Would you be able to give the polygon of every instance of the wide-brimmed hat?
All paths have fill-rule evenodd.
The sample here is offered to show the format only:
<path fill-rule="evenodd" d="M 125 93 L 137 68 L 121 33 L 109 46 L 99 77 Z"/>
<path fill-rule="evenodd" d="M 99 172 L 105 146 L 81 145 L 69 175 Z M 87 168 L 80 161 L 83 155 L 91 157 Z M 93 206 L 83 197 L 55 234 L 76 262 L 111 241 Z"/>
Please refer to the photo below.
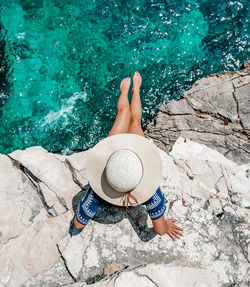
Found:
<path fill-rule="evenodd" d="M 161 182 L 162 176 L 162 163 L 160 155 L 156 147 L 153 142 L 140 135 L 123 133 L 110 136 L 97 143 L 94 147 L 87 152 L 87 178 L 90 185 L 96 194 L 106 201 L 115 205 L 122 206 L 131 206 L 143 203 L 149 199 L 156 191 Z"/>

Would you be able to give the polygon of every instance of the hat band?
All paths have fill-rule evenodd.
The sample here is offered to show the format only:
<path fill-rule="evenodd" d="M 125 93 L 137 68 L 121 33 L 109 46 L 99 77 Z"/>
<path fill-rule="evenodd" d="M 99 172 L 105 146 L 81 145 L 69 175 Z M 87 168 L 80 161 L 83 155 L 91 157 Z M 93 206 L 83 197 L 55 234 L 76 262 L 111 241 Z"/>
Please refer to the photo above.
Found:
<path fill-rule="evenodd" d="M 127 192 L 124 196 L 123 202 L 123 206 L 126 207 L 126 211 L 129 212 L 130 212 L 129 205 L 129 204 L 134 207 L 137 206 L 138 206 L 138 202 L 136 198 L 130 193 L 133 191 L 131 191 Z M 129 200 L 132 198 L 133 199 L 135 203 L 133 203 Z"/>

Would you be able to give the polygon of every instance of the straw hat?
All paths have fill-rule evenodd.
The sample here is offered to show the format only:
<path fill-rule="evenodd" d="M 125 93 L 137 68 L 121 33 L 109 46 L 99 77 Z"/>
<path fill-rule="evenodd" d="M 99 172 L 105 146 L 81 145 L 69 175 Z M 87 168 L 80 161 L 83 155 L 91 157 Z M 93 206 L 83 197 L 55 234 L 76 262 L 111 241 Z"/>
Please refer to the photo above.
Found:
<path fill-rule="evenodd" d="M 127 133 L 110 136 L 102 140 L 87 152 L 87 178 L 90 185 L 96 194 L 106 201 L 119 206 L 131 206 L 140 204 L 145 202 L 153 195 L 160 184 L 162 173 L 162 164 L 160 155 L 154 143 L 142 136 L 134 134 L 128 134 Z"/>

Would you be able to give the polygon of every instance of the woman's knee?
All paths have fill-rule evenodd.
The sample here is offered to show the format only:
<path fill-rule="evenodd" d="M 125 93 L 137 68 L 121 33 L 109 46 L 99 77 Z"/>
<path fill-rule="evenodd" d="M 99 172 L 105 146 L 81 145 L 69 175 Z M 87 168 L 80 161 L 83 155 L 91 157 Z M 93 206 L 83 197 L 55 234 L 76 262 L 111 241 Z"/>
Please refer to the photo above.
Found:
<path fill-rule="evenodd" d="M 131 115 L 130 114 L 130 110 L 129 106 L 125 105 L 117 105 L 117 113 L 123 113 Z"/>
<path fill-rule="evenodd" d="M 131 114 L 130 123 L 132 124 L 141 126 L 141 115 L 135 114 Z"/>

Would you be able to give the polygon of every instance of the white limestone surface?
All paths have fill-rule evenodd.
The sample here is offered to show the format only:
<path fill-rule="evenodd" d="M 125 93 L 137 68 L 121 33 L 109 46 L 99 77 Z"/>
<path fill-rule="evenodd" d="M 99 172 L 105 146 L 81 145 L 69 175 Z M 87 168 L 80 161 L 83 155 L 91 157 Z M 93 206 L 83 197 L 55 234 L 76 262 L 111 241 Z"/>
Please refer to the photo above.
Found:
<path fill-rule="evenodd" d="M 171 204 L 166 218 L 177 218 L 176 224 L 184 229 L 183 237 L 175 242 L 167 235 L 161 237 L 155 234 L 145 208 L 141 206 L 133 208 L 129 214 L 123 209 L 106 204 L 100 209 L 95 217 L 79 235 L 71 237 L 68 232 L 70 220 L 73 216 L 73 209 L 86 190 L 86 152 L 81 152 L 66 156 L 56 155 L 48 152 L 40 147 L 34 147 L 21 151 L 15 151 L 8 156 L 0 155 L 0 286 L 86 286 L 91 283 L 95 286 L 126 286 L 130 284 L 146 286 L 228 286 L 247 285 L 250 280 L 249 263 L 250 214 L 249 203 L 250 180 L 249 176 L 250 164 L 239 165 L 227 159 L 216 151 L 195 142 L 179 137 L 169 154 L 159 150 L 163 162 L 162 189 Z"/>

